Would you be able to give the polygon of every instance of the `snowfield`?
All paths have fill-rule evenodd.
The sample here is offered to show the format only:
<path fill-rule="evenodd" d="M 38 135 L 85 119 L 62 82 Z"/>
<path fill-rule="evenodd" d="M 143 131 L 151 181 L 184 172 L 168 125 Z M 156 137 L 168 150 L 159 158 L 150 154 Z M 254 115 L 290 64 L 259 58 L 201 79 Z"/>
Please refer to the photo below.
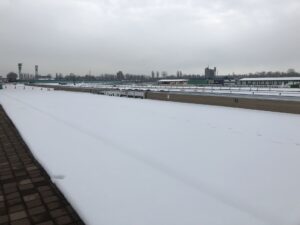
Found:
<path fill-rule="evenodd" d="M 13 121 L 31 150 L 85 222 L 92 225 L 260 225 L 296 225 L 300 223 L 300 115 L 298 115 L 212 106 L 104 96 L 81 93 L 57 91 L 19 86 L 15 89 L 11 86 L 0 91 L 0 102 Z"/>

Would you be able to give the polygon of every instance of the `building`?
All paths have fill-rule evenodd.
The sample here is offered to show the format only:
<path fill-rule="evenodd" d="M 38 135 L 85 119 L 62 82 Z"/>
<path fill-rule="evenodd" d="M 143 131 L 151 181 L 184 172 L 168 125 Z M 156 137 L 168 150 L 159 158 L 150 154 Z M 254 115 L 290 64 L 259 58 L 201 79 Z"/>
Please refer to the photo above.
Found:
<path fill-rule="evenodd" d="M 216 67 L 213 68 L 215 69 L 211 69 L 208 67 L 206 68 L 205 69 L 205 78 L 207 79 L 211 79 L 215 78 L 216 74 Z"/>
<path fill-rule="evenodd" d="M 241 85 L 256 86 L 279 86 L 288 87 L 299 86 L 300 84 L 300 77 L 265 77 L 263 78 L 243 78 L 239 80 L 239 84 Z"/>
<path fill-rule="evenodd" d="M 188 81 L 187 79 L 161 79 L 163 80 L 159 80 L 158 83 L 160 85 L 166 85 L 171 86 L 175 85 L 173 86 L 187 85 Z"/>
<path fill-rule="evenodd" d="M 5 78 L 1 76 L 0 77 L 0 83 L 3 83 L 7 81 L 7 78 Z"/>

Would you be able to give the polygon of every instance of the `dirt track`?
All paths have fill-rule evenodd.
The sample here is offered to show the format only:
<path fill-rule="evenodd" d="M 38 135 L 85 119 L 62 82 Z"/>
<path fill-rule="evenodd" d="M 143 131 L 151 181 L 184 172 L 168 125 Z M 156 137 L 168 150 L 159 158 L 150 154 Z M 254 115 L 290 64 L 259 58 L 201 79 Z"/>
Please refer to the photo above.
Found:
<path fill-rule="evenodd" d="M 294 101 L 273 100 L 265 99 L 243 98 L 223 96 L 210 96 L 196 95 L 180 94 L 166 93 L 152 92 L 148 92 L 146 98 L 151 99 L 159 100 L 180 102 L 191 103 L 212 105 L 232 107 L 251 109 L 260 110 L 289 113 L 300 114 L 300 102 Z"/>

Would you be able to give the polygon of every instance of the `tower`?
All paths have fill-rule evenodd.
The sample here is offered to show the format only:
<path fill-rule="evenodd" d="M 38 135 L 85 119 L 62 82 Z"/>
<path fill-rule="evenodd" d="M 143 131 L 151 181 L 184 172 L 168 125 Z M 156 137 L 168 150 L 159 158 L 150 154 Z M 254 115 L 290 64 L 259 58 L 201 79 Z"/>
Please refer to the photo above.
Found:
<path fill-rule="evenodd" d="M 35 65 L 35 79 L 38 79 L 38 65 Z"/>
<path fill-rule="evenodd" d="M 216 72 L 217 70 L 215 66 L 214 69 L 210 69 L 209 66 L 206 68 L 205 69 L 205 78 L 208 79 L 214 79 L 216 75 Z"/>
<path fill-rule="evenodd" d="M 19 79 L 21 79 L 22 75 L 22 63 L 18 63 L 18 71 Z"/>

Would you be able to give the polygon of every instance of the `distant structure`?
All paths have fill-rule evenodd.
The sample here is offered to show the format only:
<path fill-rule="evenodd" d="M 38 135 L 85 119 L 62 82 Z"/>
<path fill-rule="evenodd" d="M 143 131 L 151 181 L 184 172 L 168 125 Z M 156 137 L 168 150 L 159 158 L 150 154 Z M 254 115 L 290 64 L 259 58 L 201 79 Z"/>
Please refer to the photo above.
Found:
<path fill-rule="evenodd" d="M 186 79 L 162 79 L 158 81 L 159 86 L 160 85 L 170 86 L 174 86 L 187 85 L 188 84 L 188 80 Z"/>
<path fill-rule="evenodd" d="M 291 87 L 295 87 L 299 88 L 300 86 L 300 77 L 266 77 L 262 78 L 243 78 L 239 80 L 239 84 L 241 85 L 254 86 L 272 86 Z"/>
<path fill-rule="evenodd" d="M 177 78 L 183 77 L 182 76 L 182 71 L 177 71 Z"/>
<path fill-rule="evenodd" d="M 152 70 L 151 75 L 152 79 L 156 78 L 155 77 L 155 72 L 153 71 Z"/>
<path fill-rule="evenodd" d="M 22 63 L 18 63 L 18 71 L 19 79 L 22 79 Z"/>
<path fill-rule="evenodd" d="M 168 76 L 168 73 L 166 71 L 162 71 L 162 77 L 164 78 Z"/>
<path fill-rule="evenodd" d="M 35 79 L 38 79 L 38 65 L 35 65 Z"/>
<path fill-rule="evenodd" d="M 207 79 L 211 79 L 215 78 L 216 74 L 216 67 L 213 68 L 215 69 L 211 69 L 208 67 L 206 68 L 205 69 L 205 78 Z"/>
<path fill-rule="evenodd" d="M 120 80 L 124 80 L 124 76 L 122 71 L 118 71 L 116 75 L 117 79 Z"/>

